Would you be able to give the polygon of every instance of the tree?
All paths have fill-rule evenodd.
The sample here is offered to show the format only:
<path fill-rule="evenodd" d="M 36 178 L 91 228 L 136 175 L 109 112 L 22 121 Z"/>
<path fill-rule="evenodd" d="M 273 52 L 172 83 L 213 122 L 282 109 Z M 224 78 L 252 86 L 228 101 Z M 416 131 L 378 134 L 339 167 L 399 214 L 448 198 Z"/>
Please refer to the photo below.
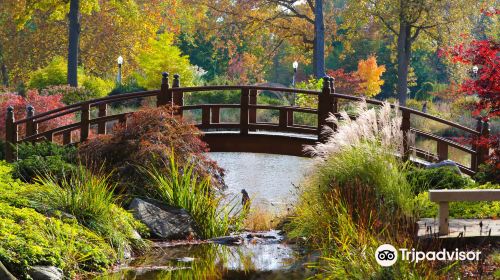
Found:
<path fill-rule="evenodd" d="M 381 90 L 381 86 L 384 84 L 384 80 L 381 79 L 381 75 L 385 72 L 385 66 L 377 66 L 377 60 L 375 56 L 371 56 L 365 60 L 360 60 L 358 63 L 358 69 L 356 74 L 362 82 L 360 83 L 361 91 L 364 95 L 368 97 L 372 97 L 378 94 Z"/>
<path fill-rule="evenodd" d="M 160 35 L 159 35 L 157 39 L 151 38 L 148 43 L 148 46 L 141 51 L 138 56 L 138 63 L 142 74 L 137 77 L 139 84 L 149 89 L 157 89 L 160 87 L 161 79 L 161 73 L 164 71 L 174 74 L 179 74 L 183 85 L 191 85 L 193 81 L 193 74 L 192 67 L 189 63 L 189 58 L 183 55 L 178 47 L 173 46 L 173 34 L 169 33 L 165 33 Z"/>
<path fill-rule="evenodd" d="M 458 35 L 471 28 L 470 18 L 464 15 L 474 15 L 479 9 L 474 5 L 479 5 L 479 2 L 473 2 L 466 0 L 455 0 L 451 1 L 439 0 L 362 0 L 348 2 L 344 15 L 346 19 L 345 24 L 348 29 L 352 32 L 358 32 L 359 28 L 375 23 L 380 24 L 396 37 L 397 66 L 397 92 L 400 104 L 406 104 L 408 84 L 408 72 L 412 50 L 412 47 L 416 40 L 422 37 L 432 38 L 436 42 L 442 42 L 446 38 L 459 37 Z"/>
<path fill-rule="evenodd" d="M 228 0 L 218 1 L 205 0 L 201 1 L 193 1 L 193 3 L 201 4 L 208 7 L 212 15 L 207 18 L 214 18 L 218 24 L 225 24 L 227 29 L 233 30 L 234 35 L 251 31 L 258 33 L 268 30 L 276 40 L 270 40 L 276 45 L 266 48 L 267 51 L 273 50 L 275 55 L 280 46 L 286 41 L 299 50 L 297 53 L 307 52 L 312 49 L 312 62 L 314 75 L 318 78 L 324 76 L 325 72 L 324 60 L 325 58 L 325 40 L 330 38 L 334 28 L 335 24 L 333 16 L 333 9 L 331 1 L 313 0 L 256 0 L 234 1 Z M 325 23 L 329 28 L 325 30 Z M 298 58 L 302 54 L 296 54 Z"/>
<path fill-rule="evenodd" d="M 68 16 L 69 23 L 68 27 L 69 31 L 68 44 L 68 62 L 67 81 L 70 86 L 74 87 L 78 86 L 77 72 L 78 64 L 78 55 L 80 36 L 80 0 L 70 0 L 70 8 Z"/>

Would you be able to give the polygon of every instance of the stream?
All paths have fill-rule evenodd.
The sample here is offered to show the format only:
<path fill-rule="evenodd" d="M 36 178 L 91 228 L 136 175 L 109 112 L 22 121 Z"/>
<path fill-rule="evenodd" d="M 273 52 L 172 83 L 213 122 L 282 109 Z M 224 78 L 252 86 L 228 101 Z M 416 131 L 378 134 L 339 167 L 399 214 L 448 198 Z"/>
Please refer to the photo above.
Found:
<path fill-rule="evenodd" d="M 183 242 L 158 242 L 154 244 L 152 249 L 145 254 L 117 266 L 110 273 L 93 278 L 97 280 L 119 279 L 128 280 L 185 279 L 303 279 L 312 275 L 306 264 L 315 258 L 306 254 L 296 245 L 285 242 L 281 233 L 275 230 L 262 232 L 245 232 L 234 235 L 230 237 L 238 242 L 231 243 L 214 241 L 214 242 L 199 241 Z M 311 159 L 289 156 L 248 153 L 209 153 L 210 157 L 226 170 L 225 179 L 228 196 L 241 197 L 241 189 L 246 189 L 252 201 L 251 207 L 256 207 L 277 213 L 281 213 L 292 204 L 296 196 L 296 188 L 307 173 L 312 163 Z"/>

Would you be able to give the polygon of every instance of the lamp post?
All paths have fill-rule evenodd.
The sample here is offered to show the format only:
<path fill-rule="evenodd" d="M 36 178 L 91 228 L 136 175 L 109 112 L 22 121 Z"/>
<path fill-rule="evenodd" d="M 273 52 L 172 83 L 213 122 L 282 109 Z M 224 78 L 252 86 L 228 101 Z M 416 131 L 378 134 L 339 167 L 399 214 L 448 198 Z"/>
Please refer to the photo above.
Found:
<path fill-rule="evenodd" d="M 474 65 L 472 68 L 472 74 L 474 75 L 472 75 L 475 80 L 477 77 L 478 72 L 479 68 L 478 66 Z"/>
<path fill-rule="evenodd" d="M 293 76 L 292 85 L 294 87 L 295 87 L 296 77 L 298 66 L 298 62 L 296 61 L 295 60 L 292 64 L 294 72 Z"/>
<path fill-rule="evenodd" d="M 118 67 L 117 82 L 120 86 L 122 82 L 122 71 L 123 57 L 121 56 L 120 55 L 117 59 Z"/>

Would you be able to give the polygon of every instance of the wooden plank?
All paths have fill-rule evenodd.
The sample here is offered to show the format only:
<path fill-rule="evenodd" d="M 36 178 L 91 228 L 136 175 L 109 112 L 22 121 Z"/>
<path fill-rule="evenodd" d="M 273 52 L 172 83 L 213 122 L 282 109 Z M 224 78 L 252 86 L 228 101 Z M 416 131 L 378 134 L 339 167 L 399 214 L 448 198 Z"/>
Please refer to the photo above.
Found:
<path fill-rule="evenodd" d="M 430 190 L 429 195 L 430 201 L 435 202 L 465 201 L 500 201 L 500 189 L 462 189 L 458 190 Z"/>

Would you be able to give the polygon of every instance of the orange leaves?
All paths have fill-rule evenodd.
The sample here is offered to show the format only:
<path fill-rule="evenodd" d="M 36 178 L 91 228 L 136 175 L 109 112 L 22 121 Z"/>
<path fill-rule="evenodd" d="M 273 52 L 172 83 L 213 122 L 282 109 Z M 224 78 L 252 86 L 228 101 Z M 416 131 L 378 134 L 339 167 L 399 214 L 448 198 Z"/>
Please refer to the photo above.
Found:
<path fill-rule="evenodd" d="M 384 65 L 380 66 L 377 65 L 376 57 L 372 55 L 365 60 L 360 60 L 358 63 L 358 69 L 356 74 L 361 80 L 360 86 L 362 94 L 363 94 L 367 97 L 372 97 L 376 95 L 381 92 L 381 87 L 384 83 L 384 80 L 381 79 L 381 76 L 386 70 Z"/>

